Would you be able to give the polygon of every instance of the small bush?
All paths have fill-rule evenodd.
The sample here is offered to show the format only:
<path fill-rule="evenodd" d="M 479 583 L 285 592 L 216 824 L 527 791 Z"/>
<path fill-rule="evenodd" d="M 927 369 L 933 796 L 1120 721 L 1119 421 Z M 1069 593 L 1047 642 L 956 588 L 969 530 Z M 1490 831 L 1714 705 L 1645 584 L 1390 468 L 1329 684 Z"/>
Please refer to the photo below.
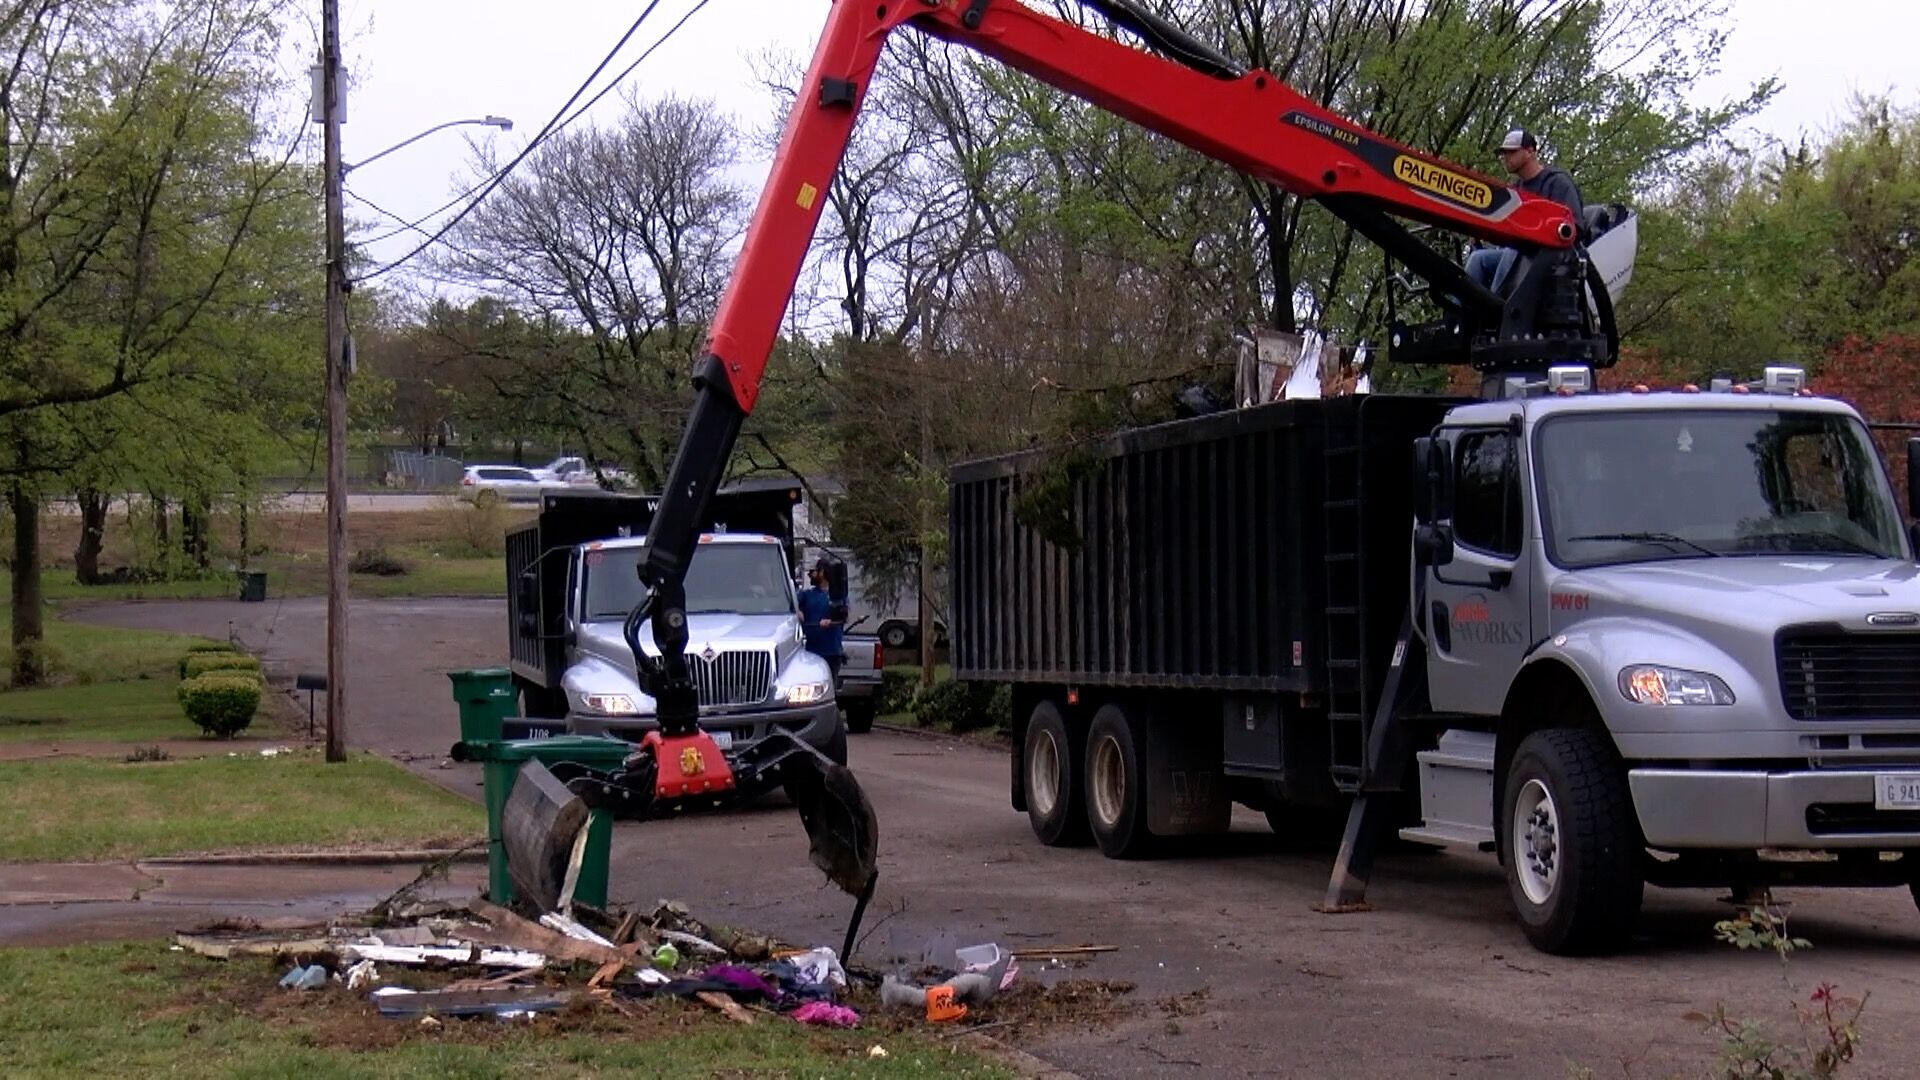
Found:
<path fill-rule="evenodd" d="M 229 738 L 248 727 L 261 702 L 262 690 L 257 678 L 237 677 L 225 672 L 216 672 L 190 679 L 179 684 L 178 695 L 183 710 L 190 719 L 208 735 L 219 738 Z"/>
<path fill-rule="evenodd" d="M 349 570 L 353 573 L 380 576 L 398 576 L 406 574 L 410 568 L 406 563 L 383 548 L 372 548 L 358 551 L 349 560 Z"/>
<path fill-rule="evenodd" d="M 191 653 L 181 659 L 180 672 L 182 679 L 190 679 L 216 671 L 241 671 L 257 673 L 261 669 L 260 661 L 254 656 L 236 652 L 222 653 Z"/>
<path fill-rule="evenodd" d="M 1005 731 L 1011 731 L 1011 687 L 1005 684 L 943 680 L 917 693 L 912 701 L 912 710 L 918 725 L 960 732 L 990 727 Z"/>
<path fill-rule="evenodd" d="M 205 653 L 230 653 L 239 651 L 230 643 L 208 640 L 194 642 L 188 646 L 188 654 Z"/>
<path fill-rule="evenodd" d="M 881 685 L 876 703 L 876 712 L 880 715 L 890 715 L 909 711 L 912 707 L 914 698 L 919 686 L 920 672 L 918 668 L 900 667 L 883 668 Z"/>
<path fill-rule="evenodd" d="M 476 557 L 498 557 L 504 554 L 505 513 L 497 496 L 483 501 L 478 498 L 460 518 L 461 536 L 469 553 Z M 493 491 L 484 491 L 482 495 L 495 496 Z"/>

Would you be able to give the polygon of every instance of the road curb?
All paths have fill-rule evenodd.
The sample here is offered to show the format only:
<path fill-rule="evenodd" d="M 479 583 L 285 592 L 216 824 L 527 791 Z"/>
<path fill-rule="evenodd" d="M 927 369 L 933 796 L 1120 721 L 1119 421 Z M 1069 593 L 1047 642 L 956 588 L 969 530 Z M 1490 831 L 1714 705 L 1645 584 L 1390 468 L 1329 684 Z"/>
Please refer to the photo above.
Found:
<path fill-rule="evenodd" d="M 992 741 L 970 739 L 950 732 L 886 723 L 876 720 L 871 730 L 910 736 L 931 741 L 938 741 L 988 749 L 1006 750 L 1011 748 L 1011 740 L 1004 738 L 996 738 Z"/>
<path fill-rule="evenodd" d="M 1036 1080 L 1081 1080 L 1079 1074 L 1058 1067 L 1032 1054 L 993 1036 L 981 1035 L 972 1039 L 985 1056 L 991 1057 L 1021 1075 Z M 965 1035 L 954 1037 L 952 1041 L 958 1046 Z"/>
<path fill-rule="evenodd" d="M 442 861 L 455 863 L 484 862 L 488 856 L 483 844 L 467 848 L 356 852 L 271 852 L 216 854 L 153 857 L 136 860 L 137 865 L 173 866 L 198 865 L 254 866 L 291 865 L 318 865 L 333 866 L 409 864 Z"/>

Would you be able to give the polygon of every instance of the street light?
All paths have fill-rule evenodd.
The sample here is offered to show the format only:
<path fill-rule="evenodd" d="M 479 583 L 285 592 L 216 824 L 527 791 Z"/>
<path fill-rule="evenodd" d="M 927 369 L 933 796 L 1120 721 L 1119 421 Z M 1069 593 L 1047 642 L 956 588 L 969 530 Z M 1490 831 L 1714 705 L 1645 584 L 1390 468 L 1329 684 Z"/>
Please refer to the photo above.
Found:
<path fill-rule="evenodd" d="M 357 163 L 343 164 L 341 170 L 342 176 L 409 145 L 431 134 L 451 127 L 467 125 L 479 125 L 495 127 L 503 131 L 511 131 L 514 123 L 508 118 L 492 115 L 488 115 L 482 118 L 453 120 L 436 125 Z"/>

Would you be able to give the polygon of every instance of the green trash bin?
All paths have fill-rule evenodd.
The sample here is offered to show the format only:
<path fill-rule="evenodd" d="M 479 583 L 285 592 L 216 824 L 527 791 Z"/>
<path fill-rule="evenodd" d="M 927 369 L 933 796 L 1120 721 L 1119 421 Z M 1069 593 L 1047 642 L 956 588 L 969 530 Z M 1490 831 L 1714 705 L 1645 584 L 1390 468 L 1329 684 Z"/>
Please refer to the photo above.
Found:
<path fill-rule="evenodd" d="M 489 876 L 488 896 L 493 902 L 505 905 L 513 900 L 514 888 L 507 866 L 501 817 L 522 764 L 532 759 L 548 765 L 560 762 L 575 762 L 600 771 L 610 771 L 623 763 L 635 747 L 622 740 L 598 736 L 564 735 L 524 740 L 463 740 L 451 749 L 454 760 L 482 763 L 488 830 Z M 612 816 L 606 810 L 591 810 L 587 826 L 587 842 L 574 896 L 580 902 L 604 909 L 606 903 Z"/>
<path fill-rule="evenodd" d="M 263 571 L 239 571 L 240 587 L 239 600 L 246 602 L 262 602 L 266 599 L 267 583 L 267 574 Z"/>
<path fill-rule="evenodd" d="M 511 671 L 505 668 L 487 668 L 450 672 L 449 677 L 459 712 L 460 740 L 464 742 L 497 741 L 502 738 L 502 721 L 518 714 L 517 697 Z"/>

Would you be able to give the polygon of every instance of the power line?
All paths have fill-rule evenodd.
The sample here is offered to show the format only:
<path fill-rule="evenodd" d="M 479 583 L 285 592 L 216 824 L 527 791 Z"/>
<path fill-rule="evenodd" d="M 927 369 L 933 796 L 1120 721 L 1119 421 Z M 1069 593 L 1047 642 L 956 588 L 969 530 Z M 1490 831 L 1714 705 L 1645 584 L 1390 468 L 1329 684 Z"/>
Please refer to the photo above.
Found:
<path fill-rule="evenodd" d="M 431 236 L 396 260 L 353 279 L 354 283 L 364 282 L 386 274 L 404 264 L 439 240 L 491 194 L 511 173 L 514 169 L 562 125 L 562 119 L 612 61 L 659 4 L 662 0 L 652 0 L 588 76 L 525 147 L 496 174 L 473 199 Z"/>
<path fill-rule="evenodd" d="M 644 52 L 624 69 L 605 87 L 563 120 L 555 131 L 564 129 L 588 111 L 680 30 L 684 24 L 708 5 L 712 0 L 700 0 L 697 4 L 687 12 Z M 425 223 L 457 205 L 487 184 L 494 176 L 489 176 L 463 191 L 433 210 L 411 221 L 386 211 L 380 211 L 398 222 L 399 226 L 363 242 L 361 246 L 370 246 L 409 232 L 417 232 L 428 235 L 422 227 Z"/>

